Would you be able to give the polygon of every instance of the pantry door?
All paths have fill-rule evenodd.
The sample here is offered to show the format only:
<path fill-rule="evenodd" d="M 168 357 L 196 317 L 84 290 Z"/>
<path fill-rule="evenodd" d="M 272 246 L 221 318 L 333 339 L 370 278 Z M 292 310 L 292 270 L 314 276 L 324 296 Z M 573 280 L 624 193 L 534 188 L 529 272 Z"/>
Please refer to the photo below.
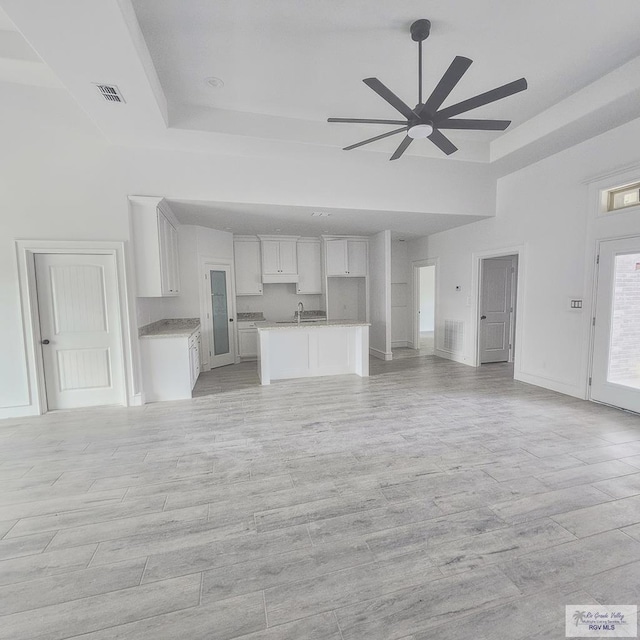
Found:
<path fill-rule="evenodd" d="M 601 242 L 599 251 L 592 372 L 591 379 L 591 399 L 625 409 L 640 413 L 640 237 Z"/>
<path fill-rule="evenodd" d="M 231 283 L 231 270 L 229 265 L 213 265 L 207 264 L 205 278 L 208 283 L 208 306 L 207 313 L 209 356 L 210 369 L 235 363 L 235 339 L 233 311 L 231 301 L 232 292 Z"/>

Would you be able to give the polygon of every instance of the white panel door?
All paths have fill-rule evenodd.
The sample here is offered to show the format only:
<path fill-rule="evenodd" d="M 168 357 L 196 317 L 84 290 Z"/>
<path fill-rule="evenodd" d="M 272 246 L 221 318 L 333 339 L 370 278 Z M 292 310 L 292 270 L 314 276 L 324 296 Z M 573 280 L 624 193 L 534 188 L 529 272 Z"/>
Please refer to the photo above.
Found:
<path fill-rule="evenodd" d="M 123 369 L 115 258 L 109 255 L 65 254 L 36 254 L 35 261 L 41 336 L 48 410 L 123 403 Z"/>
<path fill-rule="evenodd" d="M 480 306 L 480 363 L 503 362 L 508 362 L 510 353 L 511 319 L 511 306 L 512 270 L 513 266 L 512 257 L 486 259 L 482 261 L 482 280 Z"/>
<path fill-rule="evenodd" d="M 640 237 L 632 238 L 602 242 L 600 246 L 596 304 L 592 374 L 591 399 L 640 413 Z"/>

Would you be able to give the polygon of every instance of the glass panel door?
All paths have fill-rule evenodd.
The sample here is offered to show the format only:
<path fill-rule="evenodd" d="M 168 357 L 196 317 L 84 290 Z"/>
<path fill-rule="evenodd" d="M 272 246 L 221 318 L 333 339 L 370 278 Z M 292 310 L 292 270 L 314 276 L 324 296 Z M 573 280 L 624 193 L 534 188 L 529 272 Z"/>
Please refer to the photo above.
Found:
<path fill-rule="evenodd" d="M 597 289 L 591 395 L 592 399 L 640 413 L 640 237 L 602 242 L 600 246 L 600 256 Z"/>
<path fill-rule="evenodd" d="M 210 270 L 211 294 L 212 319 L 213 327 L 213 355 L 221 355 L 229 353 L 229 333 L 228 318 L 229 320 L 226 280 L 226 275 L 225 271 Z"/>
<path fill-rule="evenodd" d="M 640 252 L 634 253 L 616 255 L 614 263 L 612 320 L 607 381 L 640 390 Z"/>
<path fill-rule="evenodd" d="M 207 329 L 209 357 L 209 364 L 211 368 L 227 365 L 235 362 L 235 336 L 233 328 L 233 305 L 230 297 L 232 292 L 230 267 L 212 264 L 207 264 L 205 273 L 209 284 L 208 292 L 210 313 L 207 313 Z"/>

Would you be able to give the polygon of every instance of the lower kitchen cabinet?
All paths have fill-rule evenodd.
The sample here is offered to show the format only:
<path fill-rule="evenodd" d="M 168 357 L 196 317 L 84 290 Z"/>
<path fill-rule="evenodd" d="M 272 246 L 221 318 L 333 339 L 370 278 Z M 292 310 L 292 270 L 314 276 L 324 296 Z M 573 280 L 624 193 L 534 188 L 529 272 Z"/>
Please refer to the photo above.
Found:
<path fill-rule="evenodd" d="M 238 354 L 241 359 L 246 360 L 253 360 L 257 359 L 258 348 L 257 339 L 257 330 L 255 322 L 238 322 Z"/>
<path fill-rule="evenodd" d="M 189 335 L 170 336 L 162 335 L 153 335 L 145 336 L 140 339 L 140 350 L 142 367 L 143 387 L 146 402 L 185 399 L 192 398 L 192 390 L 200 373 L 201 334 L 199 329 Z"/>

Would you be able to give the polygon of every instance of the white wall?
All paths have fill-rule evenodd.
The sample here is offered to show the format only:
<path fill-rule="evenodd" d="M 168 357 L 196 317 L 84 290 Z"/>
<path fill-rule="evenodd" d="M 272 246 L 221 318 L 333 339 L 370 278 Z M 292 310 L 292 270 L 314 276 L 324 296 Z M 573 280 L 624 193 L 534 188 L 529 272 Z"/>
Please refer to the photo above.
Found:
<path fill-rule="evenodd" d="M 237 296 L 237 312 L 262 312 L 266 320 L 273 321 L 282 321 L 293 320 L 299 302 L 303 303 L 305 311 L 320 310 L 320 295 L 297 294 L 295 284 L 263 284 L 263 295 L 257 296 Z"/>
<path fill-rule="evenodd" d="M 640 161 L 640 120 L 636 120 L 503 178 L 498 181 L 497 217 L 410 242 L 410 260 L 439 258 L 439 282 L 436 320 L 438 340 L 436 354 L 471 364 L 475 363 L 475 340 L 477 281 L 475 266 L 479 254 L 520 247 L 522 253 L 519 265 L 520 279 L 517 325 L 515 375 L 518 379 L 580 397 L 585 397 L 587 388 L 592 292 L 592 266 L 595 254 L 595 239 L 628 234 L 640 234 L 640 215 L 622 213 L 606 218 L 595 219 L 587 181 Z M 464 347 L 457 353 L 443 352 L 443 326 L 446 318 L 464 322 Z M 585 301 L 583 313 L 567 310 L 569 297 L 582 297 Z M 640 181 L 640 166 L 635 179 Z M 456 284 L 463 289 L 455 292 Z"/>
<path fill-rule="evenodd" d="M 370 325 L 370 348 L 373 355 L 383 359 L 391 359 L 392 355 L 391 350 L 391 231 L 383 231 L 369 238 L 369 287 Z"/>
<path fill-rule="evenodd" d="M 392 347 L 406 347 L 411 340 L 410 336 L 411 328 L 410 324 L 411 294 L 411 269 L 408 259 L 408 245 L 406 241 L 393 240 L 391 244 L 391 335 Z"/>
<path fill-rule="evenodd" d="M 331 320 L 345 320 L 366 322 L 366 281 L 364 277 L 327 277 L 328 299 L 327 317 Z"/>
<path fill-rule="evenodd" d="M 434 331 L 435 317 L 435 266 L 420 267 L 420 288 L 419 292 L 420 298 L 420 332 L 426 332 Z"/>

